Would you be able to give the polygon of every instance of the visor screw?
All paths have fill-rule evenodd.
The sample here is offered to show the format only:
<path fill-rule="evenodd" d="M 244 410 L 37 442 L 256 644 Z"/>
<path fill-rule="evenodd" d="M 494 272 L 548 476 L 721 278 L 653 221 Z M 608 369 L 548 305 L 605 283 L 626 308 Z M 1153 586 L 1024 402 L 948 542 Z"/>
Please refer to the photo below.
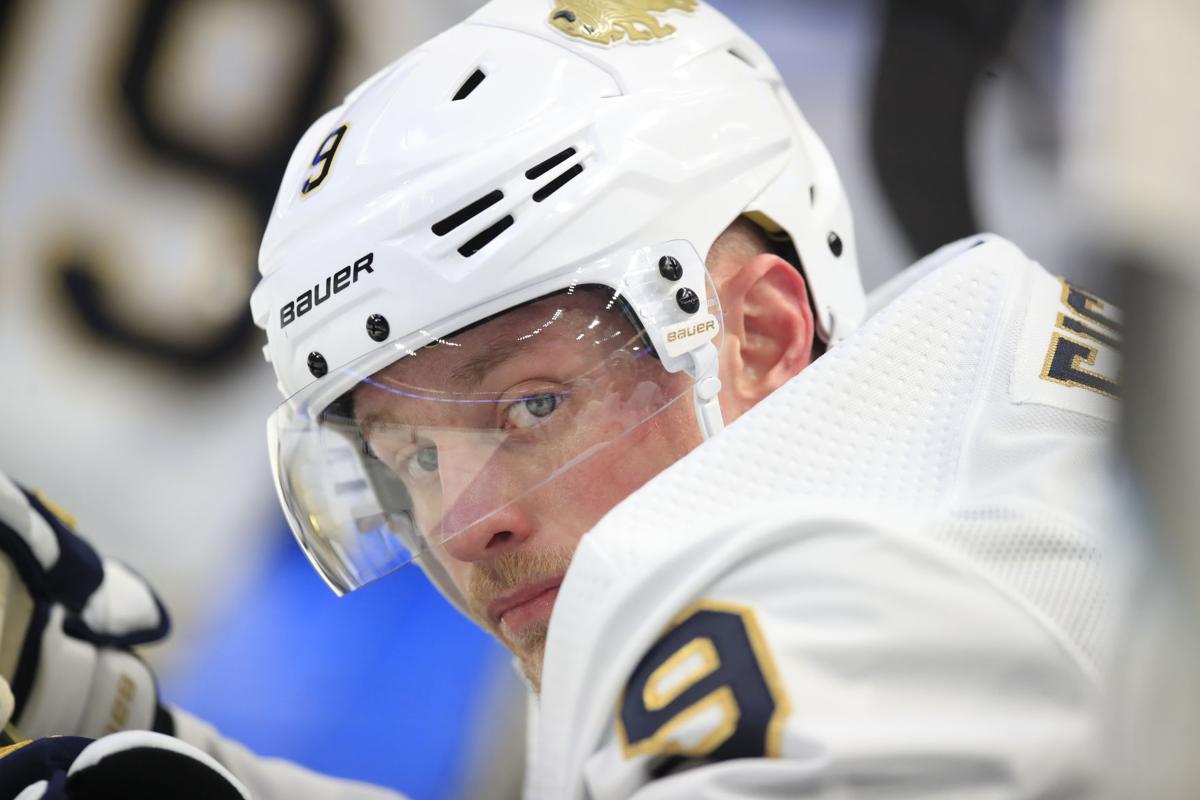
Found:
<path fill-rule="evenodd" d="M 676 300 L 680 308 L 684 311 L 689 314 L 695 313 L 700 308 L 700 300 L 697 294 L 690 288 L 685 287 L 678 290 L 676 294 Z"/>
<path fill-rule="evenodd" d="M 839 257 L 842 255 L 844 247 L 842 241 L 836 232 L 830 232 L 827 240 L 830 250 L 835 257 Z"/>
<path fill-rule="evenodd" d="M 320 378 L 326 375 L 328 371 L 328 366 L 325 358 L 320 352 L 314 351 L 308 355 L 307 363 L 310 373 L 316 378 Z"/>
<path fill-rule="evenodd" d="M 683 270 L 681 264 L 676 258 L 668 255 L 662 257 L 659 261 L 659 271 L 662 277 L 670 281 L 677 281 L 683 276 Z"/>
<path fill-rule="evenodd" d="M 369 337 L 378 342 L 383 342 L 388 338 L 390 331 L 390 326 L 386 318 L 379 314 L 373 314 L 367 319 L 366 326 Z"/>

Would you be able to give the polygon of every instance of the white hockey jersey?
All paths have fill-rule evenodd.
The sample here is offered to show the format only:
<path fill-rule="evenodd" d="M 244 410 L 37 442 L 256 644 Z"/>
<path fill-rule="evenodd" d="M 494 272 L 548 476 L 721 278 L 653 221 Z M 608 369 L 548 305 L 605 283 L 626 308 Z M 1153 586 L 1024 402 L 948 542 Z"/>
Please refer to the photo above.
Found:
<path fill-rule="evenodd" d="M 548 638 L 541 697 L 532 699 L 526 797 L 548 800 L 795 798 L 1014 798 L 1091 796 L 1106 621 L 1113 603 L 1103 562 L 1113 480 L 1108 474 L 1117 382 L 1118 315 L 1102 301 L 1050 275 L 1010 244 L 992 236 L 951 244 L 872 296 L 873 314 L 863 327 L 716 437 L 630 496 L 582 540 L 557 599 Z"/>

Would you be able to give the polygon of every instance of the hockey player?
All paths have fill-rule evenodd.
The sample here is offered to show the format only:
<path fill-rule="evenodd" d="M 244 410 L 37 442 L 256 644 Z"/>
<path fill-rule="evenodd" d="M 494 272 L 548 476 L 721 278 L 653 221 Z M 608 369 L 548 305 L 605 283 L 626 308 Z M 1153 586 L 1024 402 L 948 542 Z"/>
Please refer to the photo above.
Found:
<path fill-rule="evenodd" d="M 847 201 L 827 152 L 801 116 L 764 51 L 713 9 L 693 1 L 497 0 L 361 85 L 306 133 L 287 169 L 260 255 L 263 279 L 251 302 L 285 398 L 268 427 L 280 498 L 300 545 L 332 588 L 342 594 L 416 562 L 457 606 L 510 647 L 530 685 L 529 798 L 881 797 L 1014 798 L 1089 795 L 1108 599 L 1101 547 L 1111 486 L 1105 470 L 1116 386 L 1117 313 L 1101 300 L 1050 276 L 1011 244 L 987 235 L 948 246 L 864 299 Z M 195 721 L 162 711 L 177 735 L 217 758 L 261 797 L 337 796 L 314 776 L 281 778 Z M 17 724 L 56 706 L 36 689 L 62 654 L 44 646 Z M 112 679 L 98 678 L 74 706 L 107 708 Z M 103 664 L 122 639 L 95 635 L 89 663 Z M 65 628 L 87 603 L 85 595 L 48 626 Z M 150 726 L 156 704 L 145 701 L 135 725 Z M 27 733 L 104 731 L 33 726 Z"/>

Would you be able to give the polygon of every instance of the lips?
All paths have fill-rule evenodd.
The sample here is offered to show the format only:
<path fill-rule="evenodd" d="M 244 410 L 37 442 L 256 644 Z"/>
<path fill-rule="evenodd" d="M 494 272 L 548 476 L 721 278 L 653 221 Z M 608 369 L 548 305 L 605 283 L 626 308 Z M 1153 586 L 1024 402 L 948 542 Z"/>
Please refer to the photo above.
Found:
<path fill-rule="evenodd" d="M 492 624 L 505 630 L 512 635 L 518 635 L 525 629 L 537 623 L 548 621 L 563 576 L 559 576 L 525 584 L 492 600 L 487 607 L 487 615 Z"/>

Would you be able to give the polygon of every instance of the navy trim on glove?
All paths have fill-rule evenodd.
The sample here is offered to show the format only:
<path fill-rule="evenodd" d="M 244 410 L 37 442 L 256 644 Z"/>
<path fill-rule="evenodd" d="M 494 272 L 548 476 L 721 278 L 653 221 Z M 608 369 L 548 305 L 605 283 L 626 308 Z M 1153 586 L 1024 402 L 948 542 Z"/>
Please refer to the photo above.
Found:
<path fill-rule="evenodd" d="M 77 614 L 82 611 L 88 599 L 100 586 L 104 573 L 101 560 L 93 548 L 65 525 L 58 515 L 44 505 L 38 497 L 21 487 L 22 491 L 32 506 L 49 524 L 56 536 L 60 551 L 59 558 L 53 567 L 45 573 L 45 588 L 49 595 Z"/>
<path fill-rule="evenodd" d="M 94 741 L 85 737 L 64 736 L 36 740 L 13 745 L 0 752 L 0 798 L 13 798 L 30 785 L 49 778 L 57 773 L 65 773 L 82 750 Z"/>

